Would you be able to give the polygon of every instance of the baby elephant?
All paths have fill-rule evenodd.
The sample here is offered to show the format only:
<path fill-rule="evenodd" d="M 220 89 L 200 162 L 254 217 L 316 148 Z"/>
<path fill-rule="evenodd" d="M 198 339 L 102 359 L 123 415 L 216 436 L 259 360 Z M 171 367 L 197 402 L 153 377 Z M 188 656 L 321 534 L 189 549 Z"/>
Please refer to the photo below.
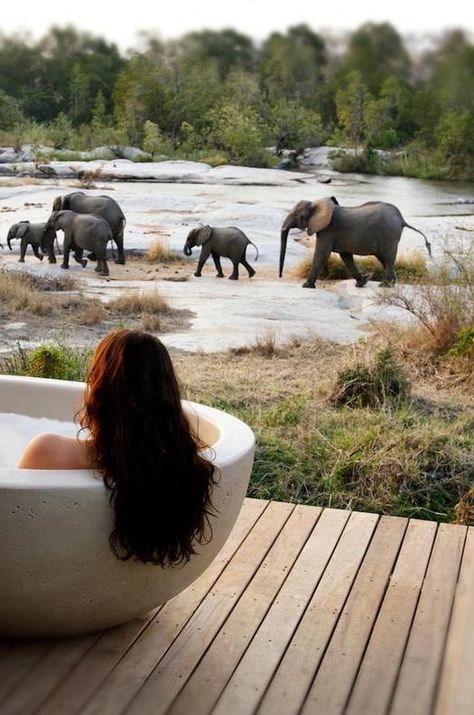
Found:
<path fill-rule="evenodd" d="M 11 240 L 16 239 L 20 239 L 20 255 L 19 262 L 24 262 L 27 246 L 30 244 L 35 255 L 39 260 L 43 260 L 43 253 L 48 255 L 49 263 L 56 263 L 56 259 L 53 246 L 56 235 L 54 228 L 50 228 L 45 232 L 46 223 L 31 223 L 28 221 L 22 221 L 12 225 L 9 230 L 7 237 L 7 243 L 10 250 L 12 250 L 11 244 Z M 38 253 L 41 247 L 42 254 Z"/>
<path fill-rule="evenodd" d="M 224 277 L 221 266 L 220 257 L 229 257 L 233 264 L 233 270 L 228 279 L 235 280 L 239 279 L 238 266 L 240 262 L 247 270 L 250 278 L 256 273 L 246 260 L 246 250 L 249 243 L 256 248 L 256 260 L 258 260 L 258 248 L 238 227 L 211 227 L 207 225 L 202 227 L 191 230 L 188 235 L 183 251 L 186 256 L 191 256 L 193 246 L 202 246 L 197 268 L 194 275 L 200 278 L 202 269 L 208 257 L 212 255 L 217 271 L 217 277 Z"/>
<path fill-rule="evenodd" d="M 100 217 L 88 214 L 81 214 L 68 210 L 62 210 L 51 213 L 46 226 L 45 231 L 51 228 L 64 230 L 63 261 L 60 268 L 69 269 L 69 255 L 72 248 L 74 252 L 74 258 L 85 267 L 87 261 L 82 259 L 82 253 L 84 249 L 95 252 L 97 259 L 97 265 L 95 269 L 100 275 L 109 276 L 109 271 L 106 260 L 106 253 L 107 243 L 112 240 L 112 234 L 110 226 L 106 220 Z"/>

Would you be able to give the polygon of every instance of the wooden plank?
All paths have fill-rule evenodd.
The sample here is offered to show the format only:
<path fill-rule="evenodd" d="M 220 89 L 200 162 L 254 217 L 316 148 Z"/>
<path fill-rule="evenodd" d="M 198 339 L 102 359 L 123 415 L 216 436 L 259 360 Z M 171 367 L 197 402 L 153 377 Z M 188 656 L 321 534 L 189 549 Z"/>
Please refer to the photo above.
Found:
<path fill-rule="evenodd" d="M 448 628 L 463 549 L 468 527 L 445 524 L 440 524 L 409 638 L 395 690 L 393 702 L 390 712 L 393 715 L 425 715 L 432 712 L 435 691 Z"/>
<path fill-rule="evenodd" d="M 346 711 L 347 715 L 382 715 L 386 713 L 405 647 L 438 526 L 433 522 L 417 520 L 410 520 L 396 564 L 364 657 Z"/>
<path fill-rule="evenodd" d="M 0 703 L 3 702 L 8 695 L 39 660 L 43 658 L 52 648 L 54 644 L 50 641 L 17 641 L 6 658 L 2 659 L 0 663 Z"/>
<path fill-rule="evenodd" d="M 158 657 L 163 653 L 228 563 L 268 504 L 264 500 L 245 499 L 240 515 L 225 545 L 203 575 L 182 593 L 144 619 L 134 621 L 106 631 L 80 663 L 45 702 L 37 715 L 74 715 L 80 712 L 100 686 L 104 684 L 103 700 L 123 696 L 126 702 L 129 689 L 135 692 L 153 668 Z M 167 626 L 166 631 L 160 618 L 162 613 Z"/>
<path fill-rule="evenodd" d="M 183 689 L 166 715 L 208 715 L 251 640 L 293 565 L 321 513 L 321 509 L 305 506 L 297 506 L 292 513 L 261 565 L 259 569 Z"/>
<path fill-rule="evenodd" d="M 54 689 L 84 655 L 88 652 L 95 641 L 99 638 L 100 633 L 87 636 L 60 640 L 54 646 L 19 682 L 1 705 L 1 715 L 30 715 L 35 712 L 44 700 Z"/>
<path fill-rule="evenodd" d="M 274 511 L 268 503 L 257 500 L 249 500 L 239 518 L 233 532 L 221 553 L 201 577 L 190 587 L 167 603 L 161 610 L 158 616 L 121 660 L 92 696 L 80 713 L 96 713 L 102 715 L 119 712 L 130 702 L 163 656 L 199 607 L 209 590 L 213 588 L 220 575 L 226 573 L 226 569 L 235 552 L 241 549 L 248 550 L 249 538 L 252 543 L 252 527 L 261 533 L 260 523 L 272 518 Z"/>
<path fill-rule="evenodd" d="M 229 568 L 225 571 L 168 650 L 128 708 L 129 715 L 151 712 L 155 715 L 159 715 L 167 710 L 232 610 L 256 572 L 295 507 L 291 504 L 271 502 L 266 510 L 236 554 Z M 96 714 L 104 715 L 103 709 L 97 709 Z"/>
<path fill-rule="evenodd" d="M 351 514 L 336 548 L 282 660 L 273 678 L 258 710 L 261 715 L 293 715 L 298 712 L 303 703 L 345 602 L 374 531 L 378 520 L 378 515 L 356 512 Z"/>
<path fill-rule="evenodd" d="M 325 509 L 265 618 L 213 710 L 213 715 L 238 715 L 254 712 L 283 655 L 294 632 L 339 539 L 350 514 L 349 511 Z"/>
<path fill-rule="evenodd" d="M 436 706 L 436 715 L 472 715 L 474 699 L 474 679 L 473 675 L 474 653 L 474 528 L 469 527 L 464 550 L 459 579 L 456 591 L 454 605 L 440 678 L 439 691 Z"/>
<path fill-rule="evenodd" d="M 378 525 L 328 647 L 300 715 L 308 715 L 319 711 L 325 715 L 339 715 L 343 712 L 375 620 L 389 581 L 391 573 L 401 545 L 408 520 L 394 517 L 382 517 Z"/>

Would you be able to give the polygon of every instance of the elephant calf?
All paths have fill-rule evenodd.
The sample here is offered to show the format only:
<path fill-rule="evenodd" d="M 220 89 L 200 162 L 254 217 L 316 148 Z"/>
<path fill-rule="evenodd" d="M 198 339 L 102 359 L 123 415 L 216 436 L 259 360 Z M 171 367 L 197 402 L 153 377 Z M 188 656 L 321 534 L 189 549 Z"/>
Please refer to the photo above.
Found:
<path fill-rule="evenodd" d="M 39 260 L 43 260 L 43 254 L 47 254 L 49 263 L 56 263 L 56 259 L 54 251 L 54 241 L 56 238 L 56 233 L 53 227 L 49 227 L 45 232 L 46 223 L 31 223 L 28 221 L 22 221 L 12 225 L 9 230 L 7 237 L 7 243 L 10 250 L 12 250 L 11 244 L 11 240 L 16 239 L 20 239 L 20 255 L 19 262 L 24 262 L 26 250 L 28 245 L 32 247 L 34 254 Z M 43 250 L 40 255 L 39 249 Z"/>
<path fill-rule="evenodd" d="M 60 268 L 69 269 L 69 252 L 73 249 L 75 260 L 85 266 L 88 262 L 82 259 L 82 254 L 84 249 L 94 252 L 97 258 L 97 265 L 95 269 L 100 275 L 109 276 L 109 271 L 106 260 L 106 253 L 107 243 L 112 240 L 112 232 L 110 226 L 106 220 L 100 217 L 88 214 L 81 214 L 68 210 L 62 210 L 51 213 L 45 228 L 45 234 L 50 228 L 64 230 L 63 260 Z"/>
<path fill-rule="evenodd" d="M 208 225 L 191 230 L 189 233 L 183 249 L 185 256 L 191 256 L 193 246 L 202 246 L 197 268 L 194 275 L 200 278 L 202 269 L 208 257 L 212 255 L 217 272 L 217 277 L 224 277 L 220 261 L 220 257 L 229 257 L 233 264 L 233 270 L 228 279 L 237 280 L 239 276 L 238 267 L 240 262 L 247 270 L 250 278 L 255 275 L 255 271 L 246 260 L 246 250 L 249 243 L 256 248 L 256 260 L 258 260 L 258 248 L 238 227 L 212 227 Z"/>

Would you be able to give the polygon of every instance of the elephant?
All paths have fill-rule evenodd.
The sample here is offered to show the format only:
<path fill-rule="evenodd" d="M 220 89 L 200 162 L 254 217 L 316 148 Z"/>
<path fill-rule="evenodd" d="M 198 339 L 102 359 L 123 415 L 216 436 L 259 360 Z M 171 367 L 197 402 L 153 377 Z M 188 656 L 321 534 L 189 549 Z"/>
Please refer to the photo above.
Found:
<path fill-rule="evenodd" d="M 306 231 L 309 236 L 316 234 L 316 245 L 309 275 L 303 287 L 312 288 L 331 252 L 339 253 L 348 271 L 355 280 L 358 287 L 364 286 L 368 279 L 360 273 L 353 260 L 353 255 L 375 255 L 385 269 L 385 277 L 380 286 L 394 285 L 396 278 L 394 268 L 398 245 L 403 228 L 407 227 L 423 235 L 428 252 L 431 257 L 431 247 L 425 235 L 418 229 L 408 224 L 404 219 L 399 209 L 393 204 L 382 202 L 368 202 L 356 207 L 344 207 L 339 205 L 335 196 L 314 201 L 301 201 L 296 204 L 284 220 L 281 231 L 279 277 L 282 276 L 289 230 L 295 228 Z"/>
<path fill-rule="evenodd" d="M 31 223 L 28 221 L 22 221 L 12 225 L 8 231 L 7 242 L 9 249 L 12 250 L 11 243 L 11 239 L 20 239 L 20 255 L 19 262 L 24 262 L 26 250 L 28 245 L 32 247 L 34 254 L 39 260 L 43 260 L 43 253 L 48 255 L 48 260 L 51 264 L 56 263 L 56 259 L 54 251 L 54 241 L 57 237 L 54 228 L 50 228 L 45 232 L 46 223 Z M 43 250 L 40 255 L 39 249 Z"/>
<path fill-rule="evenodd" d="M 246 250 L 249 243 L 256 248 L 256 260 L 258 260 L 258 248 L 238 227 L 212 227 L 208 225 L 191 230 L 188 234 L 183 251 L 186 256 L 191 256 L 193 246 L 202 246 L 197 268 L 194 275 L 200 278 L 202 269 L 208 257 L 212 255 L 219 279 L 224 277 L 221 266 L 220 257 L 229 257 L 233 264 L 233 270 L 228 279 L 239 280 L 238 266 L 240 262 L 247 270 L 250 278 L 255 275 L 255 271 L 246 260 Z"/>
<path fill-rule="evenodd" d="M 71 210 L 80 214 L 90 214 L 104 218 L 109 224 L 111 228 L 113 240 L 117 246 L 118 252 L 118 256 L 116 262 L 120 264 L 125 264 L 124 247 L 124 239 L 123 234 L 126 221 L 125 217 L 120 207 L 115 200 L 106 195 L 94 196 L 88 196 L 82 191 L 77 191 L 66 195 L 56 197 L 53 203 L 53 212 L 64 210 Z"/>
<path fill-rule="evenodd" d="M 108 241 L 112 241 L 112 232 L 110 226 L 106 220 L 100 217 L 89 214 L 80 214 L 70 210 L 64 210 L 51 213 L 46 225 L 44 235 L 50 228 L 64 230 L 63 261 L 60 268 L 69 269 L 69 253 L 72 248 L 75 258 L 84 268 L 88 261 L 81 258 L 84 249 L 94 252 L 97 258 L 97 264 L 95 271 L 104 276 L 109 276 L 109 271 L 106 260 L 106 250 Z"/>

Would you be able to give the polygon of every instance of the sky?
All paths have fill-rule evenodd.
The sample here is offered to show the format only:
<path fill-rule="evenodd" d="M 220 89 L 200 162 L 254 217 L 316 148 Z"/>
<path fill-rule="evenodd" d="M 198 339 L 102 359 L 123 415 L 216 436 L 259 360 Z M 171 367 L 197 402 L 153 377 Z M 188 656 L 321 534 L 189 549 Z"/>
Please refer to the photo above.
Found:
<path fill-rule="evenodd" d="M 230 26 L 260 41 L 274 31 L 284 31 L 291 25 L 306 23 L 315 31 L 352 31 L 367 21 L 380 22 L 389 21 L 403 35 L 436 35 L 449 28 L 461 28 L 474 35 L 474 2 L 468 0 L 422 3 L 415 0 L 395 0 L 391 3 L 378 0 L 342 0 L 319 2 L 311 0 L 238 0 L 234 3 L 223 0 L 136 0 L 123 4 L 118 0 L 114 4 L 109 0 L 83 0 L 73 3 L 56 0 L 13 0 L 0 16 L 0 32 L 7 35 L 27 30 L 35 40 L 44 35 L 53 24 L 61 26 L 71 24 L 80 30 L 86 30 L 118 44 L 122 50 L 138 46 L 140 31 L 157 34 L 164 39 L 177 38 L 188 32 L 205 28 L 218 30 Z"/>

